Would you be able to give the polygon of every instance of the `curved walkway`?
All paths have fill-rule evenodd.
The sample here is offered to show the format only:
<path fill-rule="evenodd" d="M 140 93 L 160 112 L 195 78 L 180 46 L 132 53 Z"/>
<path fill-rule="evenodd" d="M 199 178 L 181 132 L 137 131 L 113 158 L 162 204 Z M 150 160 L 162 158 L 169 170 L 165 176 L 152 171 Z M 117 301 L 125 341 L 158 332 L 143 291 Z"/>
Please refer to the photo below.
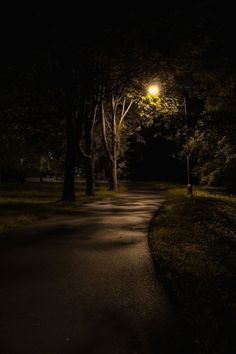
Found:
<path fill-rule="evenodd" d="M 0 268 L 1 272 L 0 303 L 0 352 L 4 354 L 76 354 L 122 354 L 183 353 L 182 345 L 184 341 L 173 313 L 161 285 L 157 281 L 147 242 L 147 228 L 152 215 L 163 202 L 164 195 L 157 191 L 143 188 L 125 193 L 114 199 L 100 201 L 82 206 L 75 215 L 68 217 L 58 217 L 35 224 L 21 231 L 16 232 L 1 242 Z"/>

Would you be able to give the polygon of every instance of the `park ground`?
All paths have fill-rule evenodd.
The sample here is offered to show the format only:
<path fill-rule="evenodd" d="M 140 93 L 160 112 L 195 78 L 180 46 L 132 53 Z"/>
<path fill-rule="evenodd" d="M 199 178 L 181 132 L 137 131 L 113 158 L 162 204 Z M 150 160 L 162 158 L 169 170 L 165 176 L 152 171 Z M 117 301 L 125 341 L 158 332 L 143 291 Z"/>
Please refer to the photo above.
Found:
<path fill-rule="evenodd" d="M 168 188 L 168 199 L 153 219 L 149 235 L 149 244 L 156 266 L 158 276 L 162 281 L 186 327 L 193 334 L 198 353 L 232 354 L 236 352 L 236 342 L 235 338 L 236 328 L 236 238 L 236 197 L 213 189 L 195 188 L 192 196 L 187 195 L 183 186 L 159 184 L 159 188 Z"/>
<path fill-rule="evenodd" d="M 156 267 L 158 277 L 162 282 L 184 325 L 188 330 L 197 348 L 198 353 L 230 354 L 235 352 L 236 296 L 235 288 L 236 272 L 236 196 L 228 194 L 221 190 L 205 189 L 201 187 L 195 188 L 192 196 L 186 195 L 184 186 L 156 183 L 155 187 L 160 190 L 165 190 L 168 196 L 166 201 L 151 222 L 149 234 L 149 244 Z M 22 185 L 16 184 L 0 184 L 0 214 L 1 218 L 0 233 L 4 238 L 9 231 L 15 228 L 19 229 L 37 219 L 45 219 L 59 214 L 63 215 L 70 214 L 83 203 L 92 201 L 92 198 L 85 197 L 83 193 L 77 191 L 79 201 L 73 205 L 59 202 L 61 190 L 60 183 L 27 183 Z M 98 187 L 96 201 L 110 196 L 105 185 Z M 116 193 L 111 196 L 116 198 Z"/>

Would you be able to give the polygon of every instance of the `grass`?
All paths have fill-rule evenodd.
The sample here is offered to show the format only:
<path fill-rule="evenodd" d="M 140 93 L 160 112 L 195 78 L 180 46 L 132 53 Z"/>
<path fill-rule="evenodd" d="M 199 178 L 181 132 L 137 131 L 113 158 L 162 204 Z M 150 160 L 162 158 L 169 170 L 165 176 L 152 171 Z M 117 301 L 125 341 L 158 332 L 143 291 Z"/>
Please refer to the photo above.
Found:
<path fill-rule="evenodd" d="M 151 226 L 149 237 L 150 248 L 159 274 L 183 322 L 193 336 L 198 353 L 205 354 L 232 354 L 236 352 L 236 234 L 236 197 L 222 192 L 195 187 L 193 196 L 187 196 L 184 187 L 168 185 L 168 199 L 154 219 Z M 166 187 L 161 184 L 161 188 Z"/>
<path fill-rule="evenodd" d="M 62 192 L 62 183 L 53 183 L 47 182 L 41 183 L 33 182 L 31 183 L 27 182 L 22 184 L 16 183 L 8 183 L 0 184 L 0 235 L 15 228 L 26 225 L 37 219 L 44 219 L 59 214 L 69 214 L 76 211 L 81 204 L 109 197 L 115 197 L 116 193 L 108 191 L 105 185 L 101 185 L 96 188 L 96 197 L 90 197 L 86 196 L 81 185 L 76 184 L 76 193 L 78 201 L 74 203 L 69 203 L 59 202 Z"/>

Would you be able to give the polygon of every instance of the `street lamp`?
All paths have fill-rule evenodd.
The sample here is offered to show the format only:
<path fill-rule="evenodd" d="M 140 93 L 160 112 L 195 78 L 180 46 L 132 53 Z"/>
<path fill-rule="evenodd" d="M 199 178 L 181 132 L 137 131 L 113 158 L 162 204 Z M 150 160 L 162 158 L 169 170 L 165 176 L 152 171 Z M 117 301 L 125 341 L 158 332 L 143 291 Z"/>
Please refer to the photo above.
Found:
<path fill-rule="evenodd" d="M 147 89 L 148 93 L 152 96 L 157 96 L 159 94 L 160 90 L 159 86 L 157 84 L 153 84 L 147 87 L 149 88 Z"/>
<path fill-rule="evenodd" d="M 188 120 L 187 109 L 186 94 L 184 94 L 184 101 L 183 99 L 184 107 L 184 112 L 186 128 L 186 139 L 187 155 L 186 159 L 187 169 L 187 192 L 188 194 L 192 194 L 192 186 L 190 176 L 190 157 L 189 140 L 189 129 Z"/>

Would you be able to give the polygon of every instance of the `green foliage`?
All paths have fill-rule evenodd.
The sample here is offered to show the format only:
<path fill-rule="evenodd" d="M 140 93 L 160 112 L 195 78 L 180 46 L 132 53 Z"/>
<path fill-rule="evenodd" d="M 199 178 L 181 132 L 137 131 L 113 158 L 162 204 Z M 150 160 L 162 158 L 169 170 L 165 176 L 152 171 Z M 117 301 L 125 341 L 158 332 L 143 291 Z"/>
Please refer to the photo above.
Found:
<path fill-rule="evenodd" d="M 9 68 L 8 77 L 8 85 L 12 84 L 12 89 L 7 87 L 1 90 L 2 105 L 0 113 L 0 129 L 3 133 L 0 137 L 0 171 L 1 179 L 5 180 L 14 178 L 18 179 L 30 173 L 39 173 L 40 167 L 40 160 L 42 156 L 46 156 L 50 153 L 53 154 L 54 161 L 58 160 L 59 166 L 61 157 L 64 151 L 64 132 L 65 120 L 63 106 L 63 98 L 54 90 L 50 90 L 49 83 L 43 80 L 48 68 L 46 66 L 40 67 L 40 63 L 25 70 L 20 70 L 14 67 Z"/>
<path fill-rule="evenodd" d="M 201 182 L 210 185 L 219 185 L 224 186 L 231 190 L 236 190 L 236 136 L 235 113 L 231 112 L 213 112 L 202 115 L 199 120 L 190 141 L 190 147 L 195 157 L 195 163 L 194 172 Z"/>
<path fill-rule="evenodd" d="M 138 112 L 142 119 L 144 119 L 146 124 L 150 125 L 153 120 L 153 118 L 155 118 L 161 115 L 172 115 L 177 113 L 178 111 L 178 102 L 177 98 L 173 97 L 168 97 L 164 95 L 160 95 L 156 97 L 152 97 L 151 95 L 146 95 L 138 98 L 136 102 L 138 108 Z"/>

